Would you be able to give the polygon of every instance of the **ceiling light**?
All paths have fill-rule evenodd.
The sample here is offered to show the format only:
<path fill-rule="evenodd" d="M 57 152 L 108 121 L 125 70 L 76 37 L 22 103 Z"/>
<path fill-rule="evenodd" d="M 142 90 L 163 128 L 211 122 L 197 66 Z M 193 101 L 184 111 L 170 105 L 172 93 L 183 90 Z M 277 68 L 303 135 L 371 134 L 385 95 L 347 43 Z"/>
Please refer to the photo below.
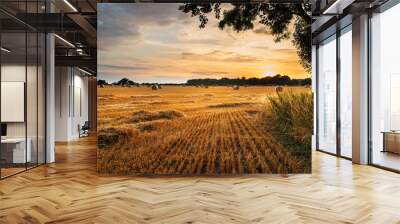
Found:
<path fill-rule="evenodd" d="M 74 12 L 78 12 L 78 11 L 68 0 L 64 0 L 64 1 Z"/>
<path fill-rule="evenodd" d="M 78 54 L 79 55 L 83 55 L 83 49 L 79 48 L 77 48 L 76 51 Z"/>
<path fill-rule="evenodd" d="M 70 42 L 60 36 L 56 34 L 54 34 L 55 36 L 56 37 L 65 43 L 73 48 L 75 48 L 75 45 L 74 45 Z"/>
<path fill-rule="evenodd" d="M 78 71 L 79 70 L 84 73 L 90 76 L 93 75 L 91 73 L 78 67 Z"/>
<path fill-rule="evenodd" d="M 327 8 L 322 14 L 326 15 L 335 14 L 335 15 L 342 14 L 344 9 L 346 8 L 354 2 L 356 0 L 337 0 Z"/>
<path fill-rule="evenodd" d="M 12 51 L 6 48 L 2 47 L 0 48 L 2 52 L 3 51 L 7 53 L 10 53 Z"/>

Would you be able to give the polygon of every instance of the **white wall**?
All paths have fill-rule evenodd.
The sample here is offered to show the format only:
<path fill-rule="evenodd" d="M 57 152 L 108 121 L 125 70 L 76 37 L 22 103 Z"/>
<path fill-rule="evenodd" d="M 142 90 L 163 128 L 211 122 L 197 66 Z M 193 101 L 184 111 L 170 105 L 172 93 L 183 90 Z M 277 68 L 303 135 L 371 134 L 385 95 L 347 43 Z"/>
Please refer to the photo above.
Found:
<path fill-rule="evenodd" d="M 2 65 L 1 68 L 1 81 L 14 81 L 25 82 L 25 75 L 26 73 L 25 68 L 26 70 L 25 64 L 23 65 L 13 64 L 15 65 Z M 25 137 L 25 123 L 23 122 L 15 122 L 11 123 L 7 123 L 7 137 Z M 7 110 L 7 108 L 0 108 L 3 110 Z"/>
<path fill-rule="evenodd" d="M 70 67 L 56 67 L 55 98 L 55 141 L 68 141 L 79 138 L 78 125 L 83 125 L 85 121 L 88 121 L 88 78 L 81 72 L 78 69 Z"/>
<path fill-rule="evenodd" d="M 70 78 L 68 74 L 68 67 L 56 67 L 55 70 L 55 111 L 54 116 L 55 114 L 55 141 L 68 141 L 69 126 L 68 122 L 69 112 L 69 96 L 68 94 L 69 90 Z"/>
<path fill-rule="evenodd" d="M 71 135 L 75 137 L 79 137 L 79 134 L 77 126 L 79 125 L 83 125 L 85 121 L 88 121 L 88 77 L 84 76 L 80 72 L 77 74 L 77 70 L 75 70 L 73 86 L 74 86 L 74 93 L 73 91 L 74 96 L 72 96 L 74 100 L 73 104 L 74 106 L 72 109 L 72 118 L 71 122 L 72 130 Z"/>
<path fill-rule="evenodd" d="M 36 83 L 36 79 L 30 76 L 34 73 L 36 78 L 36 67 L 32 66 L 25 67 L 25 65 L 11 64 L 6 64 L 1 66 L 1 81 L 8 82 L 12 81 L 13 82 L 17 81 L 18 82 L 26 82 L 25 78 L 27 70 L 28 76 L 27 99 L 27 106 L 28 134 L 28 138 L 30 132 L 29 130 L 32 126 L 32 130 L 36 130 L 36 123 L 37 118 L 36 111 L 37 102 Z M 9 137 L 25 137 L 25 122 L 8 122 L 7 132 Z M 2 108 L 2 110 L 7 110 L 7 108 Z M 35 132 L 35 138 L 36 136 L 36 131 Z"/>
<path fill-rule="evenodd" d="M 44 163 L 44 152 L 45 148 L 44 135 L 45 133 L 44 128 L 45 124 L 44 115 L 44 92 L 43 85 L 44 87 L 43 79 L 44 75 L 41 71 L 41 67 L 32 66 L 28 65 L 27 67 L 23 64 L 13 63 L 15 64 L 3 64 L 1 67 L 1 82 L 24 82 L 26 85 L 26 106 L 22 107 L 20 112 L 25 113 L 26 111 L 26 120 L 19 122 L 5 122 L 7 125 L 7 138 L 25 138 L 26 135 L 29 140 L 29 142 L 32 153 L 32 162 L 37 162 L 36 159 L 39 159 L 38 163 Z M 6 111 L 8 110 L 12 110 L 12 108 L 0 108 L 4 112 L 13 113 L 13 111 Z M 24 90 L 20 90 L 22 95 L 24 94 Z M 2 95 L 2 98 L 7 96 Z"/>
<path fill-rule="evenodd" d="M 1 122 L 25 122 L 24 116 L 25 106 L 25 82 L 7 82 L 1 81 L 1 108 L 5 108 L 1 110 Z"/>

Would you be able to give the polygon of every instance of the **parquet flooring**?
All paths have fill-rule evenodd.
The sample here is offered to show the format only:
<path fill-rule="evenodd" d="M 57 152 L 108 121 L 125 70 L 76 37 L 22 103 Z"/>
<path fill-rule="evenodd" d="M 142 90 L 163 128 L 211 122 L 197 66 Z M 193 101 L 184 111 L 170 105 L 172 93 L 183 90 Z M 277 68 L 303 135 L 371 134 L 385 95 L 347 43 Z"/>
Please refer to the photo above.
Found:
<path fill-rule="evenodd" d="M 145 177 L 99 176 L 96 171 L 96 147 L 93 137 L 84 140 L 65 144 L 57 144 L 56 163 L 40 167 L 7 179 L 0 181 L 0 223 L 211 223 L 381 223 L 400 223 L 400 175 L 368 166 L 352 165 L 350 161 L 317 152 L 313 152 L 313 175 L 291 175 L 287 177 L 276 175 L 254 175 L 235 177 Z"/>

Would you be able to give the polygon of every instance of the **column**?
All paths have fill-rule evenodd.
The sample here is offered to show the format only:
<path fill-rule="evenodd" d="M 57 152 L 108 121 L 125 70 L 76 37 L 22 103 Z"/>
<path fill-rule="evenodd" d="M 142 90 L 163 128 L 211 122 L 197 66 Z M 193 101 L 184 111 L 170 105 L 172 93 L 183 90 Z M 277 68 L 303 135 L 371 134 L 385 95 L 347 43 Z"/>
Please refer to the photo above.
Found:
<path fill-rule="evenodd" d="M 368 164 L 368 15 L 364 14 L 353 19 L 352 30 L 352 65 L 353 63 L 352 70 L 353 76 L 352 83 L 352 93 L 353 94 L 352 107 L 352 159 L 354 163 L 361 164 Z"/>

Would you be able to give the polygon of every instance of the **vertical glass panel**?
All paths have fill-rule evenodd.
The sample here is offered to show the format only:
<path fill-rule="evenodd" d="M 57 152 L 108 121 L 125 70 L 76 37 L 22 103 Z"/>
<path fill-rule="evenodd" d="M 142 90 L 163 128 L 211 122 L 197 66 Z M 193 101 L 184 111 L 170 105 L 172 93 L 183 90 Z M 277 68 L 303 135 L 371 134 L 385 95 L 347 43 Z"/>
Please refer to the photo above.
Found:
<path fill-rule="evenodd" d="M 38 164 L 42 164 L 45 163 L 45 62 L 46 58 L 45 47 L 45 35 L 40 33 L 39 32 L 38 39 L 39 37 L 38 44 L 38 100 L 38 155 Z"/>
<path fill-rule="evenodd" d="M 1 106 L 2 102 L 1 98 L 1 76 L 2 64 L 2 60 L 3 54 L 7 53 L 5 51 L 5 49 L 3 53 L 2 37 L 1 34 L 2 36 L 3 25 L 2 27 L 3 22 L 1 20 L 0 22 L 0 138 L 1 136 L 0 145 L 0 179 L 1 179 L 3 174 L 2 173 L 3 168 L 5 165 L 5 159 L 3 159 L 2 152 L 2 139 L 4 138 L 3 135 L 5 135 L 3 128 L 3 126 L 1 116 L 1 112 L 2 108 Z M 1 16 L 2 16 L 1 12 L 0 15 Z M 1 7 L 1 2 L 0 5 Z"/>
<path fill-rule="evenodd" d="M 38 160 L 38 106 L 38 65 L 38 36 L 36 31 L 28 29 L 27 32 L 27 62 L 26 99 L 27 109 L 26 107 L 27 115 L 27 149 L 29 153 L 30 157 L 28 160 L 27 167 L 30 168 L 38 165 Z M 36 0 L 32 2 L 27 2 L 26 12 L 30 14 L 38 12 L 38 4 Z M 34 17 L 30 20 L 37 20 L 37 17 Z M 34 23 L 38 21 L 32 21 Z"/>
<path fill-rule="evenodd" d="M 399 59 L 400 45 L 398 41 L 400 38 L 400 33 L 393 27 L 398 27 L 398 21 L 400 21 L 400 5 L 397 5 L 384 12 L 373 16 L 371 20 L 372 37 L 371 38 L 372 43 L 371 50 L 372 67 L 371 80 L 371 114 L 372 154 L 372 163 L 393 169 L 400 170 L 400 105 L 398 96 L 400 95 L 400 66 Z"/>
<path fill-rule="evenodd" d="M 352 39 L 351 26 L 350 26 L 341 31 L 340 42 L 340 105 L 340 109 L 341 135 L 340 140 L 341 138 L 341 155 L 350 158 L 352 157 Z"/>
<path fill-rule="evenodd" d="M 26 80 L 27 69 L 26 62 L 26 33 L 24 32 L 14 33 L 1 33 L 2 54 L 1 61 L 1 112 L 2 134 L 1 145 L 2 177 L 8 176 L 25 170 L 26 162 L 30 160 L 30 151 L 26 151 L 26 135 L 25 102 Z"/>
<path fill-rule="evenodd" d="M 336 36 L 333 36 L 320 44 L 318 50 L 318 120 L 318 148 L 321 150 L 332 153 L 336 153 L 336 83 Z"/>
<path fill-rule="evenodd" d="M 1 178 L 8 176 L 45 162 L 45 77 L 44 73 L 45 57 L 45 35 L 31 29 L 23 23 L 5 14 L 0 12 L 1 54 L 0 62 L 1 68 L 1 119 L 2 138 L 0 146 L 0 174 Z M 25 18 L 23 13 L 44 13 L 45 0 L 39 1 L 0 1 L 0 7 Z"/>
<path fill-rule="evenodd" d="M 28 158 L 28 168 L 36 166 L 38 161 L 38 141 L 37 137 L 38 127 L 38 106 L 37 108 L 38 100 L 38 90 L 37 86 L 38 82 L 38 69 L 37 65 L 38 61 L 38 51 L 37 47 L 38 43 L 38 37 L 36 32 L 27 32 L 27 64 L 26 99 L 27 109 L 26 107 L 27 115 L 27 144 L 28 156 L 31 158 Z"/>

